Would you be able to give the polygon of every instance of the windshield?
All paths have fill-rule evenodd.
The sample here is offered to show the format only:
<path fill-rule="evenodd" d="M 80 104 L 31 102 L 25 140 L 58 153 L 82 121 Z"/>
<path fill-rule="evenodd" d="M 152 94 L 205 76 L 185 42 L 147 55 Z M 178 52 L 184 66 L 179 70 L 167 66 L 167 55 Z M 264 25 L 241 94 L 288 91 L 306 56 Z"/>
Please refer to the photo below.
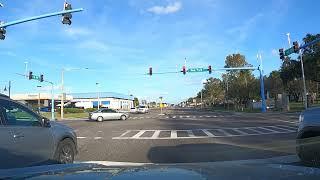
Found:
<path fill-rule="evenodd" d="M 0 0 L 0 51 L 1 65 L 0 91 L 2 100 L 0 105 L 0 161 L 4 169 L 37 165 L 50 160 L 57 163 L 110 162 L 155 163 L 189 163 L 234 161 L 278 158 L 293 166 L 318 168 L 320 164 L 319 146 L 320 126 L 320 39 L 319 11 L 320 1 L 271 1 L 173 0 L 71 1 L 54 0 L 50 3 L 36 0 L 26 1 L 12 1 Z M 19 107 L 6 108 L 9 103 L 21 102 L 28 111 L 20 112 Z M 32 110 L 51 120 L 51 127 L 43 119 L 33 118 Z"/>

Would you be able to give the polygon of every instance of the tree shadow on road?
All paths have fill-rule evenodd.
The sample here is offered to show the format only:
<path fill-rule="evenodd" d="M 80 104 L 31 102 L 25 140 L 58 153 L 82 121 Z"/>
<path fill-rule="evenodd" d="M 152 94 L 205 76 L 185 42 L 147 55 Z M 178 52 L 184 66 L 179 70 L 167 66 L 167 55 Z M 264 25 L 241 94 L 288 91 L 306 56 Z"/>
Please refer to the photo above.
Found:
<path fill-rule="evenodd" d="M 275 151 L 267 150 L 231 145 L 215 143 L 205 143 L 203 144 L 183 144 L 175 146 L 158 146 L 150 148 L 148 154 L 148 158 L 151 162 L 156 163 L 182 163 L 203 162 L 226 161 L 240 160 L 269 158 L 273 157 L 278 156 L 290 155 L 290 153 L 280 152 Z"/>

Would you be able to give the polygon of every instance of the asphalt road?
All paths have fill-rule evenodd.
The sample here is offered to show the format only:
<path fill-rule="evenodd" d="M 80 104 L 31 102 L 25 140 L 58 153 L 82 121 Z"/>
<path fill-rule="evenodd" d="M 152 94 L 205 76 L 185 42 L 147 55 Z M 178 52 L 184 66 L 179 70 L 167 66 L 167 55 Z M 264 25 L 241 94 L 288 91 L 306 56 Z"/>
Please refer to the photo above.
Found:
<path fill-rule="evenodd" d="M 165 109 L 165 115 L 159 115 L 159 111 L 154 110 L 146 114 L 135 114 L 125 121 L 118 120 L 99 122 L 84 120 L 64 120 L 63 123 L 68 125 L 75 129 L 78 136 L 78 145 L 79 153 L 75 161 L 109 161 L 126 162 L 157 163 L 203 162 L 256 159 L 283 156 L 295 154 L 295 140 L 298 118 L 298 114 L 272 113 L 238 113 L 216 112 L 207 112 L 191 109 Z"/>

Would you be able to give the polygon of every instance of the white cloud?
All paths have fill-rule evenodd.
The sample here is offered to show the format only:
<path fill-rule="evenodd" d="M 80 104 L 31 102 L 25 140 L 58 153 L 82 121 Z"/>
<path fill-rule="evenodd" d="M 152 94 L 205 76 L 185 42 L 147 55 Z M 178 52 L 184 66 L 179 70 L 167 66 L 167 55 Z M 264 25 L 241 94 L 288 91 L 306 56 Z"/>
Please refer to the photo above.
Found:
<path fill-rule="evenodd" d="M 241 41 L 246 40 L 252 27 L 254 27 L 260 18 L 264 16 L 262 15 L 264 14 L 260 13 L 244 21 L 241 25 L 228 29 L 227 32 L 229 34 L 236 36 L 236 41 Z"/>
<path fill-rule="evenodd" d="M 82 28 L 78 28 L 70 27 L 72 28 L 65 29 L 65 33 L 70 36 L 82 36 L 91 34 L 91 33 L 88 29 Z"/>
<path fill-rule="evenodd" d="M 181 9 L 182 5 L 181 2 L 176 2 L 172 4 L 168 4 L 167 6 L 154 6 L 146 10 L 149 12 L 151 12 L 155 14 L 168 14 L 177 12 Z"/>
<path fill-rule="evenodd" d="M 271 54 L 274 56 L 278 56 L 278 50 L 274 49 L 272 49 Z"/>
<path fill-rule="evenodd" d="M 87 40 L 89 41 L 84 41 L 78 44 L 78 48 L 87 49 L 91 49 L 101 51 L 105 51 L 109 50 L 109 47 L 104 43 L 99 41 L 93 40 Z"/>

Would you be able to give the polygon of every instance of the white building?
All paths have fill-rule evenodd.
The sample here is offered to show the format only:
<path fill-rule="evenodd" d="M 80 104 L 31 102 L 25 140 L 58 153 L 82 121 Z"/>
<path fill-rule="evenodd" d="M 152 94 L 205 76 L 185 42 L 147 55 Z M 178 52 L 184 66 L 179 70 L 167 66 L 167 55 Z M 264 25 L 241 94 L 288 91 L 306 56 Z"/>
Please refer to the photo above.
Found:
<path fill-rule="evenodd" d="M 65 106 L 73 106 L 81 108 L 93 108 L 98 107 L 98 103 L 102 107 L 107 107 L 113 109 L 125 110 L 129 110 L 130 108 L 134 107 L 133 102 L 134 97 L 117 93 L 107 92 L 101 92 L 99 93 L 75 93 L 66 95 L 64 100 Z M 51 94 L 45 93 L 28 93 L 26 94 L 15 94 L 11 96 L 12 99 L 28 104 L 32 106 L 37 107 L 40 100 L 40 107 L 51 106 L 51 98 L 52 98 Z M 61 102 L 61 95 L 54 95 L 55 107 L 59 107 Z"/>
<path fill-rule="evenodd" d="M 133 102 L 133 96 L 129 96 L 121 94 L 115 93 L 106 92 L 103 92 L 99 93 L 79 93 L 69 94 L 74 98 L 70 101 L 75 104 L 76 107 L 89 108 L 99 107 L 98 106 L 99 102 L 101 107 L 107 107 L 111 109 L 117 109 L 128 110 L 133 107 L 134 107 Z"/>

